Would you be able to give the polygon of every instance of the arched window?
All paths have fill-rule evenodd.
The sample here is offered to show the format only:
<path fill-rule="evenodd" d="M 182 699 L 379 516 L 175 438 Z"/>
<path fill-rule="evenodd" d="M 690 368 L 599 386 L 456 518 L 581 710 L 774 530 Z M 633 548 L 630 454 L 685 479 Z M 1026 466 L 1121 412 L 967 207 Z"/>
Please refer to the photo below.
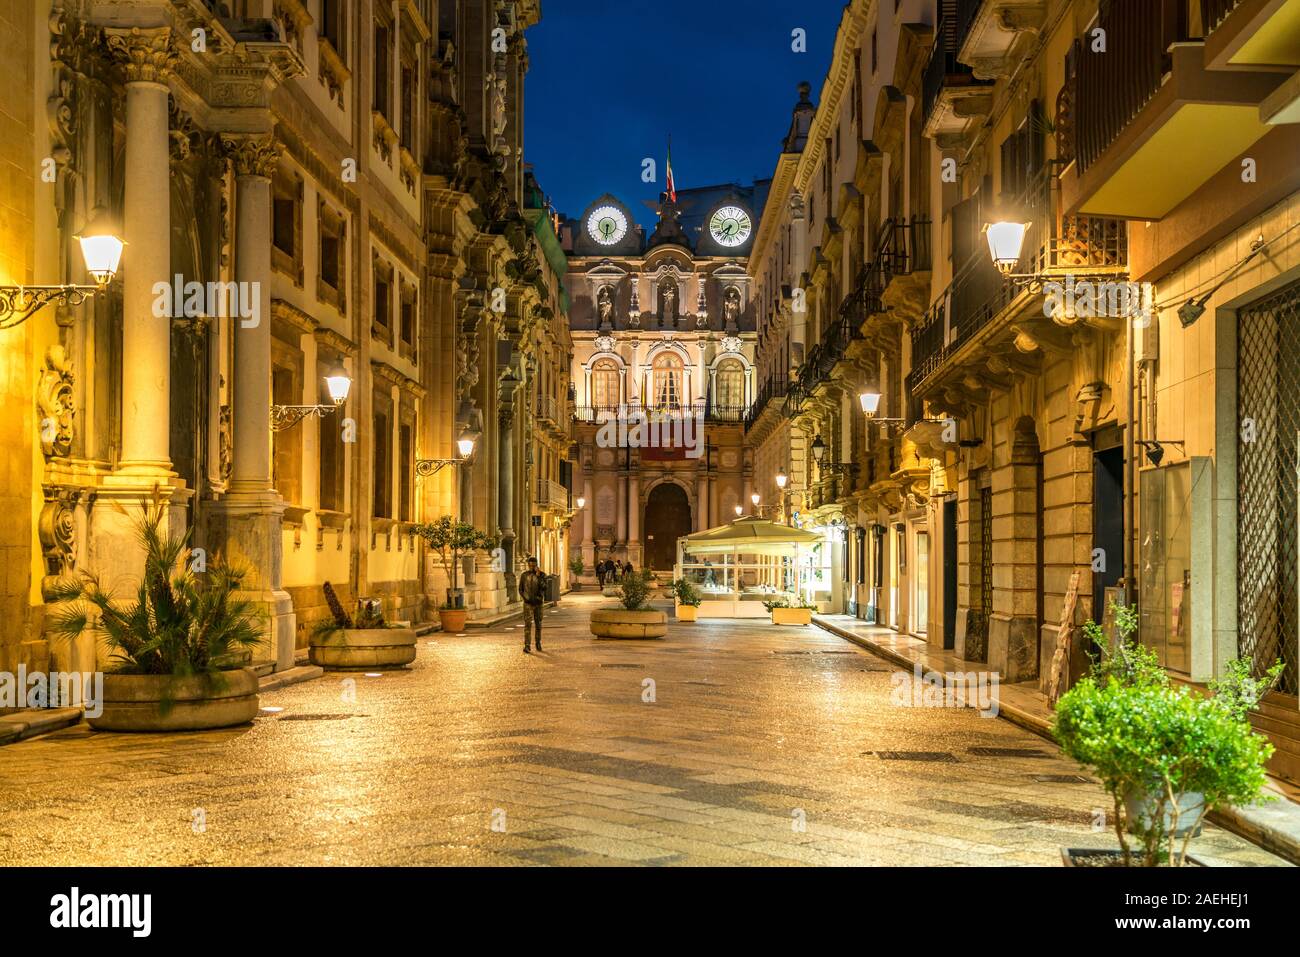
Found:
<path fill-rule="evenodd" d="M 736 412 L 743 411 L 745 403 L 745 370 L 740 361 L 735 359 L 724 359 L 717 365 L 714 375 L 714 405 L 716 411 L 725 413 L 729 411 Z"/>
<path fill-rule="evenodd" d="M 651 386 L 652 408 L 659 410 L 672 410 L 680 407 L 683 401 L 683 365 L 681 359 L 674 354 L 665 352 L 656 357 L 652 366 L 652 381 Z"/>
<path fill-rule="evenodd" d="M 610 410 L 617 409 L 620 403 L 620 372 L 617 364 L 613 359 L 603 358 L 593 363 L 591 375 L 592 403 L 594 410 Z"/>

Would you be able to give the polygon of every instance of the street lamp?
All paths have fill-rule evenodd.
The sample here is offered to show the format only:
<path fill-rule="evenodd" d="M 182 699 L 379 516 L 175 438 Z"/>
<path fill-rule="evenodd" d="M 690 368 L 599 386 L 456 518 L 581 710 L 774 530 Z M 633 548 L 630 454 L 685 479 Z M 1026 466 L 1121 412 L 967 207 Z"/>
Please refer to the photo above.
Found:
<path fill-rule="evenodd" d="M 815 436 L 811 448 L 816 462 L 820 465 L 826 453 L 826 446 L 820 434 Z"/>
<path fill-rule="evenodd" d="M 859 395 L 860 404 L 864 413 L 870 418 L 875 416 L 879 408 L 880 402 L 882 397 L 880 393 L 868 392 L 864 392 Z"/>
<path fill-rule="evenodd" d="M 14 328 L 24 322 L 45 306 L 55 302 L 75 307 L 81 305 L 89 296 L 99 293 L 112 281 L 118 270 L 125 243 L 112 227 L 106 211 L 101 207 L 97 207 L 86 226 L 75 238 L 79 242 L 86 271 L 94 281 L 94 285 L 74 284 L 26 286 L 20 285 L 0 285 L 0 329 Z"/>
<path fill-rule="evenodd" d="M 777 485 L 780 490 L 784 490 L 788 484 L 789 478 L 782 467 L 776 475 L 775 480 Z"/>
<path fill-rule="evenodd" d="M 584 508 L 586 503 L 585 497 L 579 495 L 576 500 L 576 505 L 578 509 Z"/>
<path fill-rule="evenodd" d="M 751 494 L 751 501 L 756 509 L 759 505 L 761 498 L 760 494 L 756 492 Z"/>
<path fill-rule="evenodd" d="M 461 458 L 435 459 L 416 459 L 415 464 L 415 474 L 420 477 L 435 475 L 445 467 L 451 465 L 456 465 L 470 457 L 473 453 L 478 433 L 467 426 L 460 434 L 457 440 L 457 449 Z M 579 507 L 582 507 L 583 500 L 579 498 Z"/>
<path fill-rule="evenodd" d="M 1044 275 L 1035 273 L 1018 274 L 1014 271 L 1021 258 L 1027 231 L 1033 223 L 1002 220 L 984 225 L 983 229 L 994 265 L 1002 276 L 1033 293 L 1041 292 L 1047 279 Z M 1114 273 L 1072 273 L 1076 282 L 1091 281 L 1105 281 L 1114 278 Z"/>
<path fill-rule="evenodd" d="M 475 443 L 475 435 L 467 428 L 461 434 L 457 441 L 458 450 L 462 458 L 468 458 L 473 454 Z"/>
<path fill-rule="evenodd" d="M 995 266 L 1006 277 L 1011 278 L 1020 259 L 1027 230 L 1031 224 L 1008 221 L 1001 221 L 984 225 L 984 231 Z"/>
<path fill-rule="evenodd" d="M 271 430 L 276 433 L 289 429 L 309 416 L 323 417 L 339 408 L 346 402 L 352 381 L 340 364 L 336 363 L 325 376 L 326 388 L 331 400 L 331 404 L 304 405 L 282 405 L 276 404 L 271 406 Z"/>
<path fill-rule="evenodd" d="M 737 504 L 735 507 L 735 513 L 737 517 L 741 517 L 743 514 L 743 506 Z"/>

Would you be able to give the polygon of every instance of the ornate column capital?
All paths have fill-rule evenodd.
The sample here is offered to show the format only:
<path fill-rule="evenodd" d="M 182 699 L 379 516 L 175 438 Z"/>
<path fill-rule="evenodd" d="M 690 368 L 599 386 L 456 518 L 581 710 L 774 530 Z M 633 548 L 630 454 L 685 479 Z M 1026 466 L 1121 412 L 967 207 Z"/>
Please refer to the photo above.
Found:
<path fill-rule="evenodd" d="M 142 82 L 162 83 L 175 65 L 177 60 L 177 54 L 171 44 L 171 29 L 167 27 L 148 29 L 133 27 L 129 29 L 105 29 L 105 35 L 109 52 L 124 68 L 127 83 Z"/>
<path fill-rule="evenodd" d="M 283 146 L 275 141 L 270 135 L 223 134 L 219 135 L 225 154 L 232 162 L 237 176 L 255 176 L 269 179 L 273 174 L 283 152 Z"/>

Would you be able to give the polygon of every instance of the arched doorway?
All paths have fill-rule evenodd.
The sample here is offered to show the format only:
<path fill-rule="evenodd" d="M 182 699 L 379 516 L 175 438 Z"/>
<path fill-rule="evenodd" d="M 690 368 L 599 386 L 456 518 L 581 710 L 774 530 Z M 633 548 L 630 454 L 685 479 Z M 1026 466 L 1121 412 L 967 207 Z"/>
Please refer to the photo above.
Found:
<path fill-rule="evenodd" d="M 691 507 L 685 491 L 678 485 L 672 482 L 665 482 L 651 489 L 645 506 L 643 527 L 645 531 L 645 563 L 647 568 L 659 571 L 672 569 L 676 560 L 677 539 L 691 533 Z"/>

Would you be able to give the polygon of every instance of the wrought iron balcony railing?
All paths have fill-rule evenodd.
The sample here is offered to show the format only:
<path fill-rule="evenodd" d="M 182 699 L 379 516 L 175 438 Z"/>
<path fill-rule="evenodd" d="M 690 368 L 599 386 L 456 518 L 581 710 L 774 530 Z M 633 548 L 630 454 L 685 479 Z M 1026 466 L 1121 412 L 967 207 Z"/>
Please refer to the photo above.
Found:
<path fill-rule="evenodd" d="M 1062 279 L 1074 272 L 1094 273 L 1114 268 L 1118 274 L 1127 263 L 1127 233 L 1123 220 L 1088 216 L 1060 216 L 1050 169 L 1045 166 L 1009 207 L 1020 220 L 1031 223 L 1024 241 L 1024 254 L 1013 272 L 1038 276 L 1060 275 Z M 941 368 L 944 360 L 985 327 L 1014 301 L 1023 288 L 1003 276 L 993 263 L 986 249 L 980 248 L 957 271 L 952 282 L 910 334 L 912 367 L 907 379 L 908 394 Z"/>
<path fill-rule="evenodd" d="M 675 402 L 646 404 L 639 402 L 612 405 L 576 407 L 574 415 L 578 421 L 586 423 L 599 423 L 610 420 L 627 419 L 635 415 L 645 415 L 651 422 L 661 418 L 693 416 L 714 423 L 743 423 L 751 407 L 733 403 L 716 403 L 699 400 L 692 403 L 679 403 Z"/>
<path fill-rule="evenodd" d="M 922 121 L 929 117 L 944 87 L 950 85 L 962 86 L 980 83 L 976 80 L 970 67 L 957 61 L 957 57 L 983 0 L 941 0 L 939 24 L 936 29 L 936 38 L 930 59 L 922 79 Z"/>
<path fill-rule="evenodd" d="M 768 378 L 759 389 L 754 401 L 746 412 L 744 420 L 747 432 L 762 414 L 769 404 L 778 399 L 783 399 L 788 393 L 788 380 L 786 376 L 780 375 Z"/>

